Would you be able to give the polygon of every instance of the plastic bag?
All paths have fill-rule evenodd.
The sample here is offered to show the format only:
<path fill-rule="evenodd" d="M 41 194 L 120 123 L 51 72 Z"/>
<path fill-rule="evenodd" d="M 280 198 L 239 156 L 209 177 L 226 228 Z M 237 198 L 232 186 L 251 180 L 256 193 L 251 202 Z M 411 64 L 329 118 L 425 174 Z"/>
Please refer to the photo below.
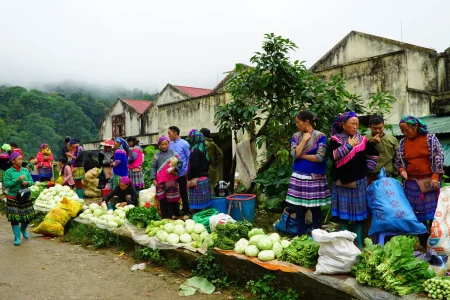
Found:
<path fill-rule="evenodd" d="M 94 190 L 89 189 L 85 189 L 84 192 L 84 196 L 88 198 L 98 198 L 102 196 L 101 190 L 98 189 Z"/>
<path fill-rule="evenodd" d="M 211 232 L 209 224 L 210 224 L 209 221 L 210 217 L 211 217 L 218 214 L 219 213 L 217 209 L 211 208 L 206 210 L 205 210 L 195 214 L 193 217 L 193 219 L 196 223 L 200 223 L 204 225 L 208 232 Z"/>
<path fill-rule="evenodd" d="M 449 240 L 450 232 L 450 187 L 443 187 L 440 191 L 439 197 L 435 214 L 431 228 L 431 234 L 428 240 L 428 247 L 436 251 L 440 255 L 450 255 L 450 238 Z"/>
<path fill-rule="evenodd" d="M 142 207 L 146 206 L 146 203 L 150 203 L 150 204 L 152 207 L 155 203 L 156 188 L 153 184 L 149 189 L 145 189 L 140 191 L 139 194 L 139 206 Z"/>
<path fill-rule="evenodd" d="M 286 207 L 283 212 L 278 222 L 274 224 L 274 228 L 277 232 L 290 234 L 291 235 L 297 235 L 297 229 L 296 214 L 294 208 L 288 207 Z"/>
<path fill-rule="evenodd" d="M 209 218 L 209 224 L 211 231 L 215 231 L 215 227 L 219 224 L 225 224 L 229 222 L 234 223 L 235 221 L 232 217 L 228 215 L 223 213 L 219 213 L 218 215 L 215 215 Z"/>
<path fill-rule="evenodd" d="M 314 229 L 312 232 L 313 239 L 321 245 L 318 252 L 319 256 L 315 274 L 339 274 L 350 273 L 352 268 L 358 261 L 358 256 L 362 253 L 354 244 L 353 242 L 356 237 L 356 234 L 349 231 L 342 231 L 329 233 L 320 229 Z"/>
<path fill-rule="evenodd" d="M 383 168 L 378 176 L 378 180 L 372 183 L 367 189 L 368 205 L 372 212 L 372 221 L 369 233 L 370 236 L 382 232 L 387 232 L 411 234 L 420 234 L 428 232 L 425 225 L 417 220 L 417 218 L 408 201 L 400 184 L 396 179 L 387 177 L 384 168 Z"/>
<path fill-rule="evenodd" d="M 65 210 L 66 210 L 70 217 L 76 217 L 78 213 L 82 208 L 82 203 L 70 199 L 66 197 L 62 197 L 64 198 L 55 206 Z"/>
<path fill-rule="evenodd" d="M 100 168 L 94 168 L 85 173 L 85 179 L 89 182 L 96 178 L 100 175 L 102 169 Z"/>
<path fill-rule="evenodd" d="M 33 232 L 44 235 L 49 236 L 64 236 L 64 227 L 71 218 L 66 210 L 59 207 L 55 207 L 48 212 L 44 219 L 39 225 L 39 226 L 34 229 Z"/>

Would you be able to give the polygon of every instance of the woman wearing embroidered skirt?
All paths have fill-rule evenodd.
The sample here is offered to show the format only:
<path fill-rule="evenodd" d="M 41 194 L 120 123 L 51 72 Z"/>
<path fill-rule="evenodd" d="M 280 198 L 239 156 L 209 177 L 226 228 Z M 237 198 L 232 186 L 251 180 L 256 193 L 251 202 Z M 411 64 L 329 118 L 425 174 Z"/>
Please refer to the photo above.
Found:
<path fill-rule="evenodd" d="M 328 147 L 328 154 L 333 162 L 331 172 L 331 176 L 334 182 L 332 192 L 332 215 L 339 218 L 341 230 L 350 230 L 357 234 L 355 241 L 357 246 L 361 249 L 363 248 L 363 233 L 364 231 L 363 222 L 368 216 L 368 207 L 366 194 L 367 184 L 367 171 L 375 168 L 378 158 L 378 153 L 373 143 L 368 141 L 366 137 L 362 136 L 358 133 L 359 121 L 356 112 L 347 112 L 336 118 L 332 130 L 333 134 Z"/>
<path fill-rule="evenodd" d="M 294 159 L 293 172 L 289 183 L 286 201 L 291 204 L 296 205 L 297 211 L 296 215 L 297 227 L 297 234 L 300 236 L 305 233 L 305 213 L 308 209 L 311 211 L 313 219 L 313 227 L 316 229 L 321 228 L 322 218 L 321 206 L 323 206 L 331 203 L 331 196 L 325 175 L 327 166 L 325 157 L 326 151 L 326 136 L 321 132 L 314 130 L 313 125 L 317 120 L 310 111 L 301 111 L 296 117 L 296 126 L 299 131 L 293 135 L 291 142 L 291 154 Z"/>

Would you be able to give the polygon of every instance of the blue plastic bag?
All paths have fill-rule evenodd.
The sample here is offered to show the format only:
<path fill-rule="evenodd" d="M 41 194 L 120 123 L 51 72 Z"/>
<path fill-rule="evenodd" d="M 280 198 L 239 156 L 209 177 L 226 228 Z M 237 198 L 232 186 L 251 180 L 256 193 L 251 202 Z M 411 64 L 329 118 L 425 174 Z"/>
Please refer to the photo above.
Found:
<path fill-rule="evenodd" d="M 389 232 L 403 234 L 418 234 L 427 233 L 427 230 L 424 224 L 418 221 L 404 193 L 402 186 L 396 179 L 387 177 L 384 168 L 383 168 L 378 176 L 378 180 L 372 183 L 367 189 L 368 206 L 372 212 L 372 221 L 369 233 L 370 236 L 382 232 Z"/>
<path fill-rule="evenodd" d="M 291 235 L 297 235 L 297 223 L 295 215 L 296 211 L 296 207 L 286 207 L 283 212 L 280 219 L 277 223 L 274 224 L 274 230 L 280 233 L 285 233 Z M 305 233 L 310 233 L 312 229 L 312 228 L 311 224 L 305 224 Z"/>

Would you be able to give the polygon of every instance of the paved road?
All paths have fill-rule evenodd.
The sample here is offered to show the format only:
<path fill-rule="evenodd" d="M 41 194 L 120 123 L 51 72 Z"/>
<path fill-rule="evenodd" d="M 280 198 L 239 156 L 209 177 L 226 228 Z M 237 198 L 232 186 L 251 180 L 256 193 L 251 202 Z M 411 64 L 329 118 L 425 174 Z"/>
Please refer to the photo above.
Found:
<path fill-rule="evenodd" d="M 188 299 L 178 296 L 178 286 L 186 279 L 163 270 L 151 268 L 146 271 L 130 272 L 134 260 L 121 257 L 116 253 L 107 250 L 100 252 L 88 250 L 76 245 L 62 243 L 57 239 L 45 239 L 38 235 L 31 233 L 30 239 L 22 242 L 21 246 L 17 247 L 13 246 L 13 236 L 11 227 L 4 216 L 0 216 L 0 299 L 14 300 L 18 299 L 22 300 L 31 299 L 35 300 L 56 299 L 118 299 L 122 300 L 131 299 L 150 299 L 154 300 L 163 299 Z M 188 298 L 195 299 L 227 299 L 226 295 L 196 295 Z"/>

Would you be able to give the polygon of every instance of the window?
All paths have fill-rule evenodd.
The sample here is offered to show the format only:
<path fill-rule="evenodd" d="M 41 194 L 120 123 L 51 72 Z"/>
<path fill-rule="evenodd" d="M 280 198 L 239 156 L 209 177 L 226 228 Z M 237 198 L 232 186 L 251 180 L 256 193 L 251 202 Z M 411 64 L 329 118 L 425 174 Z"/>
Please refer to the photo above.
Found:
<path fill-rule="evenodd" d="M 112 118 L 112 134 L 113 138 L 121 137 L 125 136 L 125 118 L 124 114 L 120 114 L 118 115 L 113 115 Z"/>

